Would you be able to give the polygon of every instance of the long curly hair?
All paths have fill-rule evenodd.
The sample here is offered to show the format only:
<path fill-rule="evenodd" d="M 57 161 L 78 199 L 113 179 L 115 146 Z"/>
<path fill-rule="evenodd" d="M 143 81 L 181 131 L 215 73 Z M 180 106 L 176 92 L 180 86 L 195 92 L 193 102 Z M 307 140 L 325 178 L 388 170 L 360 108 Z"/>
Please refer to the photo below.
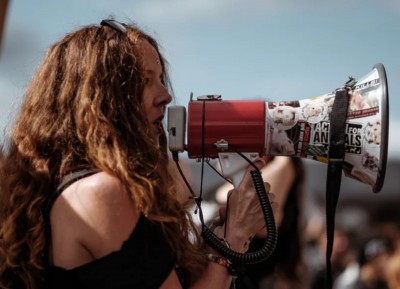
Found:
<path fill-rule="evenodd" d="M 46 234 L 48 223 L 48 204 L 54 193 L 55 188 L 62 178 L 73 171 L 88 168 L 97 168 L 118 178 L 146 217 L 160 223 L 168 241 L 176 253 L 177 263 L 185 272 L 189 283 L 196 280 L 206 263 L 196 244 L 191 241 L 195 228 L 185 208 L 177 202 L 173 181 L 167 170 L 168 160 L 165 132 L 158 142 L 152 140 L 142 106 L 141 97 L 144 87 L 141 59 L 137 43 L 140 38 L 146 40 L 158 51 L 163 71 L 164 83 L 172 93 L 165 62 L 155 39 L 130 23 L 125 34 L 108 27 L 98 26 L 86 26 L 66 36 L 50 48 L 27 89 L 24 100 L 9 140 L 8 148 L 0 168 L 0 288 L 38 288 L 43 280 L 46 263 L 44 259 L 49 241 Z"/>

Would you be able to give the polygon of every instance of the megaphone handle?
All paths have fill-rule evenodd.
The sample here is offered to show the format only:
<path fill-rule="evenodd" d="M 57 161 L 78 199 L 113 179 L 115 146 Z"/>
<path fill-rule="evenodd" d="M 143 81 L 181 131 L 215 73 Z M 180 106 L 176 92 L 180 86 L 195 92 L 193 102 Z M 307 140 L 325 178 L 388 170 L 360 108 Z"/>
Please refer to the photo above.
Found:
<path fill-rule="evenodd" d="M 242 153 L 242 156 L 236 153 L 229 152 L 225 153 L 219 153 L 218 155 L 220 163 L 223 176 L 231 180 L 234 187 L 237 188 L 244 176 L 246 169 L 249 165 L 248 161 L 254 161 L 259 157 L 259 153 Z M 244 155 L 248 160 L 243 157 Z"/>
<path fill-rule="evenodd" d="M 270 256 L 274 250 L 277 242 L 277 232 L 272 208 L 265 190 L 264 184 L 260 171 L 253 170 L 251 173 L 253 179 L 253 183 L 258 196 L 263 213 L 268 233 L 264 246 L 256 252 L 246 253 L 241 253 L 228 248 L 225 244 L 221 242 L 220 238 L 207 227 L 203 224 L 201 234 L 206 243 L 212 247 L 216 251 L 235 264 L 251 264 L 261 262 Z"/>

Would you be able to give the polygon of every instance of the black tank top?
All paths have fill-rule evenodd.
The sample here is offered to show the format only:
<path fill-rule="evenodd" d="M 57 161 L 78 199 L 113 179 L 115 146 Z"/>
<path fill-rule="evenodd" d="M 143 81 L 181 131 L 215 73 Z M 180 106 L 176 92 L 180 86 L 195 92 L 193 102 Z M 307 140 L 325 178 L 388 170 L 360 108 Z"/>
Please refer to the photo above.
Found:
<path fill-rule="evenodd" d="M 47 284 L 49 289 L 80 288 L 113 289 L 131 288 L 140 289 L 154 289 L 159 288 L 174 268 L 175 264 L 175 256 L 163 234 L 160 225 L 147 219 L 142 215 L 130 237 L 123 244 L 120 250 L 111 253 L 101 258 L 70 270 L 55 266 L 47 266 L 46 273 Z M 93 170 L 76 172 L 65 178 L 56 191 L 61 193 L 63 189 L 77 180 L 95 173 L 99 171 Z"/>

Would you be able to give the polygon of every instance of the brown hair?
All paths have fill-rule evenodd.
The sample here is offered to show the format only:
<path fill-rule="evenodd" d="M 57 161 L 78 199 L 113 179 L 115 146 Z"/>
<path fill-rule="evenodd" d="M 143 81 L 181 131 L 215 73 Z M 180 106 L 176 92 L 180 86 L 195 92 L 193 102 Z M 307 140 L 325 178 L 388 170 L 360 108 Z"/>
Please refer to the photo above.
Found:
<path fill-rule="evenodd" d="M 165 133 L 161 136 L 160 147 L 150 138 L 142 105 L 143 83 L 140 56 L 136 42 L 140 39 L 146 39 L 160 55 L 165 85 L 171 90 L 166 69 L 166 63 L 161 54 L 156 41 L 133 25 L 128 25 L 126 35 L 109 27 L 87 26 L 67 35 L 51 47 L 27 89 L 24 101 L 12 132 L 8 150 L 0 169 L 0 288 L 15 288 L 21 286 L 28 288 L 37 288 L 41 280 L 45 262 L 42 257 L 46 249 L 47 206 L 57 184 L 67 174 L 80 169 L 93 167 L 109 173 L 118 178 L 130 194 L 145 216 L 160 223 L 177 256 L 177 264 L 186 270 L 189 281 L 195 280 L 206 264 L 195 245 L 190 242 L 188 234 L 194 227 L 184 208 L 176 201 L 173 183 L 167 169 L 168 159 Z"/>

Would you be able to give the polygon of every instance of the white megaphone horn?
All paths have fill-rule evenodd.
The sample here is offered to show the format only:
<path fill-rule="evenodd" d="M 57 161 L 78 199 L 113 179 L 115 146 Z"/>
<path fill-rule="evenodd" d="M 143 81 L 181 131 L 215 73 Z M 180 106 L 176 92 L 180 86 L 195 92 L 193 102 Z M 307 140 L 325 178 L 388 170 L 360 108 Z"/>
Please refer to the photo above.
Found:
<path fill-rule="evenodd" d="M 231 165 L 237 161 L 228 148 L 233 147 L 251 159 L 261 156 L 287 156 L 304 158 L 327 162 L 329 147 L 332 104 L 335 100 L 335 91 L 308 99 L 274 102 L 246 100 L 222 100 L 220 96 L 210 95 L 201 97 L 196 100 L 191 99 L 188 105 L 188 117 L 184 106 L 172 106 L 168 108 L 169 149 L 173 152 L 187 151 L 189 158 L 220 158 L 224 175 L 231 175 L 236 183 L 241 180 L 241 176 L 234 176 L 237 166 Z M 356 80 L 349 91 L 349 100 L 345 131 L 345 153 L 343 170 L 346 176 L 356 179 L 370 186 L 374 192 L 379 192 L 383 186 L 387 159 L 388 139 L 388 92 L 385 68 L 382 64 L 376 64 L 368 74 Z M 187 145 L 185 145 L 186 131 L 186 118 L 188 119 L 187 130 Z M 223 160 L 228 160 L 226 165 Z"/>

